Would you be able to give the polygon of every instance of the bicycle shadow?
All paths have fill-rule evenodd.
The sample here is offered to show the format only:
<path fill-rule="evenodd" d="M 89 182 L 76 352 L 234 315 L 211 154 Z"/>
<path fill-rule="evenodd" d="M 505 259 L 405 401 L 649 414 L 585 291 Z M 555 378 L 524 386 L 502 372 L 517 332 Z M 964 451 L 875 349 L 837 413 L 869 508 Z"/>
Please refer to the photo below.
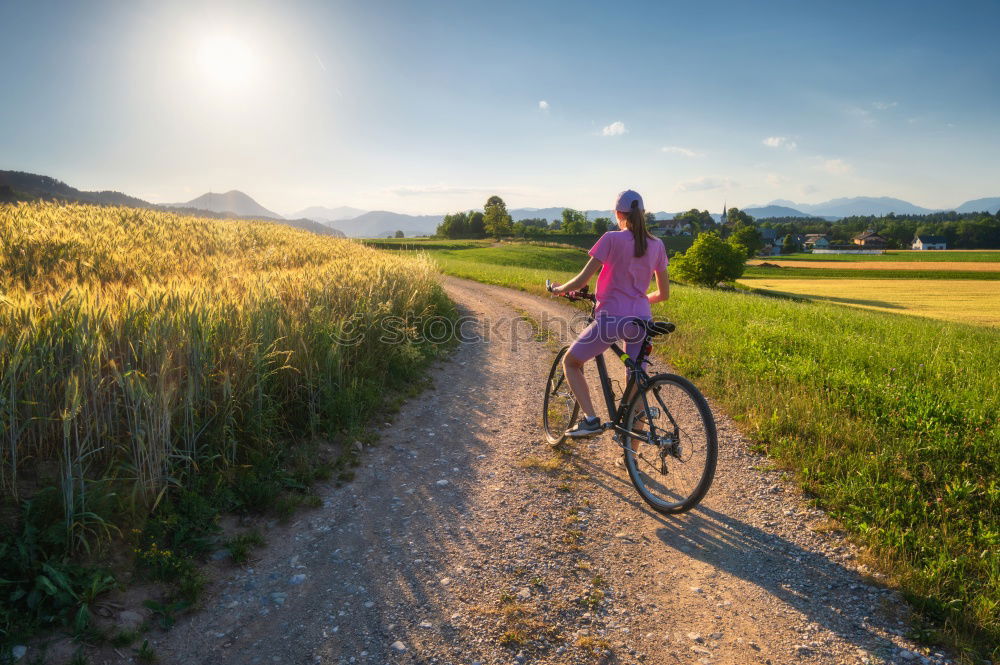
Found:
<path fill-rule="evenodd" d="M 598 489 L 606 491 L 657 523 L 655 534 L 661 547 L 672 549 L 727 575 L 752 584 L 802 615 L 805 621 L 817 625 L 872 656 L 886 658 L 895 647 L 891 642 L 874 631 L 869 620 L 884 611 L 882 603 L 890 591 L 874 587 L 858 573 L 830 559 L 822 553 L 809 550 L 777 534 L 769 532 L 701 504 L 687 513 L 675 516 L 663 515 L 652 510 L 639 498 L 627 476 L 617 476 L 602 466 L 573 452 L 570 458 Z"/>

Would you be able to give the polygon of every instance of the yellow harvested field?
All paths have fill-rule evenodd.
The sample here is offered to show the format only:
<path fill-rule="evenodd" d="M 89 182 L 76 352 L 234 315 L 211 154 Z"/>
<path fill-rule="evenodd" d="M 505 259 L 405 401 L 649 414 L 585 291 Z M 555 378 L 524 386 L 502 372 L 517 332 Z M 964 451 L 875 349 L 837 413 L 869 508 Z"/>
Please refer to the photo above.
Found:
<path fill-rule="evenodd" d="M 761 261 L 748 262 L 747 266 L 759 266 L 765 263 L 781 267 L 802 268 L 822 268 L 844 270 L 905 270 L 928 271 L 958 271 L 995 272 L 1000 270 L 1000 263 L 994 262 L 926 261 L 842 261 L 765 259 Z"/>
<path fill-rule="evenodd" d="M 841 304 L 854 307 L 914 315 L 965 323 L 1000 326 L 1000 282 L 993 280 L 975 280 L 831 279 L 744 279 L 739 281 L 744 285 L 777 293 L 808 297 L 814 300 Z"/>

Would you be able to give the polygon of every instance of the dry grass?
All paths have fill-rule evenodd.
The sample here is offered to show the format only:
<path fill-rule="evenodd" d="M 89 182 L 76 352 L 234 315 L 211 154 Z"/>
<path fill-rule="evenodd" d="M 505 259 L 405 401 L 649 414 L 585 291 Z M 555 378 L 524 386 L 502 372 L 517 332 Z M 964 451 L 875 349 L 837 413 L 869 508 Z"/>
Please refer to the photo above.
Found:
<path fill-rule="evenodd" d="M 566 469 L 566 465 L 564 457 L 558 453 L 546 457 L 531 455 L 526 457 L 518 462 L 519 467 L 539 471 L 550 474 L 555 474 Z"/>
<path fill-rule="evenodd" d="M 760 278 L 742 281 L 747 285 L 776 293 L 793 295 L 860 308 L 907 314 L 943 320 L 1000 327 L 1000 288 L 996 281 L 970 280 L 831 279 L 816 280 L 808 279 L 781 279 Z"/>

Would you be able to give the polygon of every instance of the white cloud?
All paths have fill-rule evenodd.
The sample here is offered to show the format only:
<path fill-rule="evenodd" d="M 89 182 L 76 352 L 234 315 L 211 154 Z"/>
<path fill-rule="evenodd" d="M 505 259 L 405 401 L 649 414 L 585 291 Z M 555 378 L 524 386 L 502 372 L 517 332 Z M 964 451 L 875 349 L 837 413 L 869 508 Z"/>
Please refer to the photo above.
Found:
<path fill-rule="evenodd" d="M 880 111 L 884 111 L 892 108 L 897 106 L 898 102 L 894 101 L 890 102 L 877 101 L 872 103 L 873 108 Z"/>
<path fill-rule="evenodd" d="M 538 102 L 538 106 L 540 110 L 544 111 L 548 111 L 550 107 L 550 103 L 545 100 L 542 100 Z"/>
<path fill-rule="evenodd" d="M 781 187 L 790 180 L 786 177 L 778 174 L 773 173 L 769 173 L 766 177 L 767 183 L 775 187 Z"/>
<path fill-rule="evenodd" d="M 665 146 L 661 148 L 661 152 L 667 153 L 678 154 L 687 157 L 694 157 L 701 156 L 697 153 L 687 148 L 682 147 L 678 146 Z"/>
<path fill-rule="evenodd" d="M 848 106 L 843 110 L 847 116 L 858 121 L 865 126 L 872 126 L 876 124 L 876 119 L 872 116 L 872 112 L 868 109 L 857 106 Z"/>
<path fill-rule="evenodd" d="M 851 172 L 853 167 L 841 158 L 823 160 L 820 166 L 821 169 L 833 175 L 843 175 Z"/>
<path fill-rule="evenodd" d="M 764 145 L 771 148 L 781 148 L 783 147 L 789 150 L 793 150 L 797 147 L 797 143 L 787 137 L 781 136 L 773 136 L 765 138 L 762 142 Z"/>
<path fill-rule="evenodd" d="M 616 121 L 602 128 L 602 136 L 618 136 L 627 132 L 627 129 L 622 121 Z"/>
<path fill-rule="evenodd" d="M 738 187 L 738 184 L 727 178 L 720 179 L 707 176 L 696 178 L 678 183 L 675 188 L 677 192 L 685 192 L 702 191 L 716 189 L 729 189 Z"/>
<path fill-rule="evenodd" d="M 815 193 L 819 191 L 819 187 L 815 185 L 811 184 L 806 184 L 801 187 L 800 190 L 805 197 L 811 194 Z"/>

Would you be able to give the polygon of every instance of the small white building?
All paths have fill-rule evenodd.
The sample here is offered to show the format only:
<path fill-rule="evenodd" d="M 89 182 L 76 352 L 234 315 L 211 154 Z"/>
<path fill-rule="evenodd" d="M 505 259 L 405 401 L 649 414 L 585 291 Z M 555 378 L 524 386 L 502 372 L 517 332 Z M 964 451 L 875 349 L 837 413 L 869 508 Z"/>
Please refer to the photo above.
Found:
<path fill-rule="evenodd" d="M 947 249 L 946 238 L 942 236 L 920 235 L 916 235 L 912 242 L 911 248 L 914 250 L 943 250 Z"/>

